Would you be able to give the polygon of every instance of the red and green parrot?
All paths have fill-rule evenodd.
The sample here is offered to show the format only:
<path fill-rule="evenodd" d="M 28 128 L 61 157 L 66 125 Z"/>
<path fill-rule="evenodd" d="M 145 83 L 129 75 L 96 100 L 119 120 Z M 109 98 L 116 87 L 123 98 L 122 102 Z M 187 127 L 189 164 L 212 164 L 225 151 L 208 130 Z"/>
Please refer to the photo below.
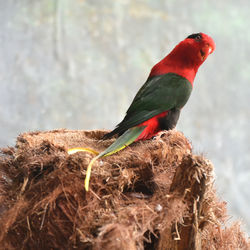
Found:
<path fill-rule="evenodd" d="M 124 118 L 116 127 L 114 130 L 104 136 L 105 139 L 117 134 L 119 135 L 116 141 L 103 151 L 98 153 L 90 149 L 82 148 L 77 148 L 69 149 L 68 153 L 71 154 L 80 151 L 88 151 L 98 154 L 90 162 L 87 169 L 85 181 L 85 188 L 88 192 L 91 169 L 94 162 L 99 158 L 113 154 L 117 152 L 136 141 L 149 139 L 156 135 L 159 131 L 172 129 L 176 126 L 181 110 L 188 100 L 192 91 L 193 86 L 193 82 L 199 67 L 215 49 L 215 43 L 211 37 L 203 33 L 196 33 L 189 36 L 178 44 L 170 53 L 152 68 L 147 80 L 137 93 L 128 109 Z"/>

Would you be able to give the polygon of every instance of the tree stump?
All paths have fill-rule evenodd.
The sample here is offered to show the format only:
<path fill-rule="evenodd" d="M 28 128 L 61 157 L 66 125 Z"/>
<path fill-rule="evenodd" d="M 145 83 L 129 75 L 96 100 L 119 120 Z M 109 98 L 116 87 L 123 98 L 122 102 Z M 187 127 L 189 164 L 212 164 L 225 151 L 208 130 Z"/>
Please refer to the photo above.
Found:
<path fill-rule="evenodd" d="M 111 144 L 115 139 L 105 140 L 101 139 L 106 131 L 88 131 L 54 130 L 55 131 L 26 133 L 19 136 L 15 147 L 2 149 L 0 161 L 0 249 L 109 249 L 125 250 L 148 249 L 250 249 L 250 243 L 237 222 L 228 227 L 226 223 L 228 218 L 226 211 L 226 203 L 218 199 L 213 185 L 214 181 L 213 166 L 210 161 L 199 155 L 194 155 L 190 144 L 183 134 L 175 130 L 161 133 L 154 139 L 135 143 L 114 155 L 102 158 L 94 164 L 90 181 L 90 191 L 86 192 L 84 188 L 84 180 L 87 166 L 93 156 L 90 152 L 82 152 L 71 155 L 67 155 L 67 149 L 78 146 L 87 147 L 100 151 Z"/>

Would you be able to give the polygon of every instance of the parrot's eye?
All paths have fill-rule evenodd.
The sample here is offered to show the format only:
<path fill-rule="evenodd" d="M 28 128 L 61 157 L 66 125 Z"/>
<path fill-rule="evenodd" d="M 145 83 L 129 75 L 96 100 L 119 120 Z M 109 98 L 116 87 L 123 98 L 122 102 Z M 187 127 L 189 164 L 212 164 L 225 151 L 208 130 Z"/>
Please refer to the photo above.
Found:
<path fill-rule="evenodd" d="M 198 41 L 202 39 L 202 36 L 200 34 L 196 36 L 195 40 Z"/>
<path fill-rule="evenodd" d="M 186 38 L 195 39 L 196 41 L 200 41 L 202 38 L 202 37 L 201 33 L 197 33 L 195 34 L 190 35 Z"/>

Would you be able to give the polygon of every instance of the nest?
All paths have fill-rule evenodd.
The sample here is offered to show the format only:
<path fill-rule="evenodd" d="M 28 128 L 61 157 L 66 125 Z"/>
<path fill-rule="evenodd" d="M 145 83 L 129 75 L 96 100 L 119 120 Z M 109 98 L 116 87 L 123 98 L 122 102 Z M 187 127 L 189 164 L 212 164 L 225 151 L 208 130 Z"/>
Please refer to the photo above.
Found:
<path fill-rule="evenodd" d="M 213 164 L 202 156 L 194 155 L 189 142 L 180 132 L 172 131 L 162 133 L 154 139 L 135 143 L 118 153 L 98 160 L 93 167 L 90 182 L 90 191 L 86 192 L 84 188 L 84 181 L 87 165 L 94 156 L 88 152 L 82 152 L 71 155 L 67 155 L 67 149 L 78 146 L 87 147 L 100 151 L 110 145 L 114 140 L 100 140 L 106 131 L 85 131 L 56 130 L 47 132 L 26 133 L 19 136 L 15 147 L 2 149 L 0 160 L 0 245 L 3 249 L 117 249 L 121 250 L 150 249 L 249 249 L 250 244 L 246 236 L 241 230 L 238 222 L 228 226 L 226 224 L 228 217 L 225 203 L 217 198 L 214 187 Z"/>

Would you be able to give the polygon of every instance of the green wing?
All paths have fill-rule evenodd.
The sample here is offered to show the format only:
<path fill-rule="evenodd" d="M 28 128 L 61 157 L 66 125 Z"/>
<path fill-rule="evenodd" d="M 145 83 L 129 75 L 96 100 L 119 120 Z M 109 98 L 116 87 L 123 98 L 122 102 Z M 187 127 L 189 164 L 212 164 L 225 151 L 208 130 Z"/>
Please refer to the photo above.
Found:
<path fill-rule="evenodd" d="M 135 126 L 140 124 L 157 115 L 165 111 L 171 110 L 173 108 L 182 108 L 186 103 L 190 95 L 192 90 L 192 86 L 190 82 L 185 78 L 179 75 L 172 73 L 168 73 L 163 75 L 154 77 L 147 80 L 147 81 L 138 92 L 129 108 L 126 113 L 126 115 L 122 122 L 118 124 L 115 130 L 108 134 L 109 137 L 117 133 L 122 133 L 128 129 Z"/>

